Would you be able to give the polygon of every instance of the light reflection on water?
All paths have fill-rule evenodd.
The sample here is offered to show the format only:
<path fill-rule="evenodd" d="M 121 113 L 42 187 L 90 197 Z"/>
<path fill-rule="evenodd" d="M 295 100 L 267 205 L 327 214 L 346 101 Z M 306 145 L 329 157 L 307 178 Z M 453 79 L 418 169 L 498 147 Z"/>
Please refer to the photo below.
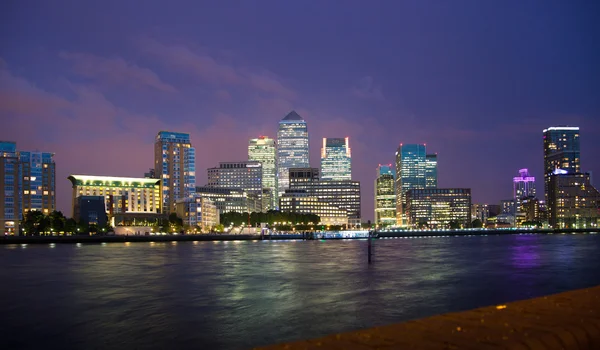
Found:
<path fill-rule="evenodd" d="M 0 247 L 0 297 L 3 302 L 0 335 L 10 349 L 44 347 L 50 344 L 66 349 L 130 349 L 135 348 L 168 349 L 235 349 L 312 337 L 504 302 L 600 284 L 600 254 L 600 235 L 516 235 L 509 236 L 390 239 L 374 241 L 374 264 L 367 265 L 367 240 L 289 242 L 187 242 L 113 243 L 105 245 L 57 245 L 50 250 L 48 245 L 8 246 Z"/>

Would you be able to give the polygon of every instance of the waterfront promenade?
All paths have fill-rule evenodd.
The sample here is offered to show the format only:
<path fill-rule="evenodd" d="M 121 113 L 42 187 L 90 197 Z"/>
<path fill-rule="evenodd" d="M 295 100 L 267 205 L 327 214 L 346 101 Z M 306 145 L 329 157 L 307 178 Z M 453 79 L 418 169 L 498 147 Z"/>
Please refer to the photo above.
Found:
<path fill-rule="evenodd" d="M 129 242 L 169 242 L 176 241 L 180 242 L 191 241 L 242 241 L 265 240 L 301 240 L 309 238 L 324 239 L 365 239 L 366 231 L 350 231 L 326 232 L 326 237 L 322 237 L 318 231 L 316 237 L 301 233 L 286 233 L 270 235 L 250 234 L 214 234 L 154 235 L 96 235 L 90 236 L 82 235 L 60 236 L 6 236 L 0 237 L 0 244 L 38 244 L 61 243 L 106 243 Z M 520 229 L 478 229 L 456 230 L 387 230 L 375 231 L 375 237 L 381 239 L 406 238 L 433 237 L 464 236 L 504 235 L 525 234 L 597 234 L 599 229 L 566 229 L 558 230 L 518 228 Z M 357 234 L 352 237 L 352 233 Z"/>
<path fill-rule="evenodd" d="M 332 335 L 319 338 L 256 348 L 262 350 L 285 350 L 334 349 L 360 350 L 381 349 L 501 349 L 537 350 L 552 349 L 600 349 L 600 286 L 577 290 L 532 299 L 485 307 L 469 311 L 444 314 L 403 323 Z"/>

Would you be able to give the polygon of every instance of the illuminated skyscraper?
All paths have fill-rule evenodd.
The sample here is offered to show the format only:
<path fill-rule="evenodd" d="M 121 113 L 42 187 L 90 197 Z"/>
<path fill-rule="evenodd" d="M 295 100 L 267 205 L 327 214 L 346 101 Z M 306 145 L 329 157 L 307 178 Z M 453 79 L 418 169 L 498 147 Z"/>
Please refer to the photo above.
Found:
<path fill-rule="evenodd" d="M 561 210 L 559 204 L 563 202 L 561 193 L 550 193 L 554 191 L 562 191 L 561 189 L 568 181 L 562 178 L 551 179 L 560 175 L 564 176 L 575 174 L 580 174 L 581 170 L 580 163 L 580 148 L 579 127 L 566 126 L 548 127 L 543 130 L 544 152 L 544 172 L 545 198 L 548 205 L 548 215 L 550 219 L 550 225 L 554 227 L 561 226 L 557 218 L 562 216 L 564 219 L 569 220 L 565 213 L 559 213 L 554 211 Z M 563 177 L 567 180 L 571 177 Z"/>
<path fill-rule="evenodd" d="M 405 193 L 411 189 L 422 189 L 427 187 L 426 176 L 426 148 L 425 144 L 408 144 L 406 145 L 400 144 L 396 153 L 396 177 L 395 181 L 396 201 L 396 225 L 403 226 L 406 222 L 406 218 L 403 210 L 406 204 L 405 199 Z"/>
<path fill-rule="evenodd" d="M 529 175 L 528 169 L 519 169 L 519 176 L 513 178 L 513 196 L 516 210 L 520 210 L 518 209 L 521 208 L 522 200 L 529 197 L 536 197 L 535 177 Z"/>
<path fill-rule="evenodd" d="M 349 137 L 344 138 L 323 138 L 323 146 L 321 150 L 321 176 L 322 180 L 351 180 L 351 150 L 349 146 Z"/>
<path fill-rule="evenodd" d="M 162 209 L 164 213 L 168 214 L 176 211 L 176 200 L 191 197 L 195 192 L 196 181 L 195 172 L 195 149 L 191 146 L 190 134 L 164 131 L 157 133 L 155 144 L 155 176 L 162 180 L 162 196 L 163 204 Z"/>
<path fill-rule="evenodd" d="M 555 173 L 565 174 L 580 173 L 580 150 L 579 127 L 561 126 L 556 127 L 550 127 L 543 130 L 544 152 L 544 171 L 545 193 L 546 202 L 548 202 L 548 197 L 550 176 Z"/>
<path fill-rule="evenodd" d="M 4 234 L 19 235 L 20 198 L 19 185 L 19 170 L 18 159 L 16 151 L 16 144 L 13 142 L 0 141 L 0 230 L 0 234 Z"/>
<path fill-rule="evenodd" d="M 377 168 L 376 180 L 375 181 L 375 224 L 384 226 L 393 225 L 396 223 L 396 200 L 394 188 L 394 173 L 392 169 L 392 165 L 380 165 Z"/>
<path fill-rule="evenodd" d="M 279 195 L 282 195 L 289 186 L 289 168 L 305 168 L 309 167 L 309 138 L 307 128 L 307 124 L 294 110 L 279 122 L 279 128 L 277 138 L 277 163 Z"/>
<path fill-rule="evenodd" d="M 426 157 L 426 188 L 437 188 L 437 182 L 438 177 L 437 166 L 437 154 L 427 154 Z"/>
<path fill-rule="evenodd" d="M 54 154 L 46 152 L 39 152 L 19 151 L 19 158 L 20 186 L 22 193 L 21 205 L 23 215 L 30 211 L 39 211 L 46 215 L 56 210 L 55 183 L 55 163 L 53 159 Z"/>
<path fill-rule="evenodd" d="M 265 136 L 260 136 L 259 138 L 251 139 L 249 140 L 248 151 L 248 161 L 259 161 L 262 165 L 262 188 L 270 191 L 271 200 L 269 205 L 265 210 L 276 209 L 278 205 L 277 169 L 277 157 L 275 141 L 272 139 Z"/>

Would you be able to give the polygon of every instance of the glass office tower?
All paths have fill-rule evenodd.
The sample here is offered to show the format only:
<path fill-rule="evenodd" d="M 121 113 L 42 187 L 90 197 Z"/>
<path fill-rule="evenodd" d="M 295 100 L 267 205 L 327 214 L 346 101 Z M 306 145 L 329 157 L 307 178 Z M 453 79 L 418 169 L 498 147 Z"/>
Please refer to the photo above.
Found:
<path fill-rule="evenodd" d="M 387 165 L 380 165 L 377 168 L 375 184 L 375 224 L 378 226 L 383 226 L 394 225 L 396 222 L 396 200 L 394 188 L 395 188 L 394 179 L 394 174 L 391 164 Z"/>
<path fill-rule="evenodd" d="M 279 128 L 277 138 L 277 163 L 279 195 L 282 195 L 289 186 L 289 168 L 305 168 L 309 167 L 309 139 L 307 127 L 307 123 L 294 110 L 279 122 Z"/>
<path fill-rule="evenodd" d="M 155 144 L 155 175 L 162 180 L 162 196 L 163 204 L 162 209 L 164 213 L 169 214 L 176 211 L 176 201 L 179 199 L 192 197 L 195 192 L 196 183 L 195 170 L 195 149 L 192 147 L 189 134 L 165 131 L 162 131 L 157 134 Z"/>
<path fill-rule="evenodd" d="M 344 138 L 323 138 L 323 146 L 321 150 L 321 180 L 351 180 L 351 150 L 349 146 L 349 137 Z"/>
<path fill-rule="evenodd" d="M 408 144 L 406 145 L 400 144 L 396 153 L 396 177 L 395 181 L 396 201 L 396 225 L 403 226 L 406 222 L 405 212 L 403 211 L 406 204 L 405 199 L 405 193 L 411 189 L 422 189 L 427 187 L 426 174 L 426 148 L 425 144 Z"/>
<path fill-rule="evenodd" d="M 266 209 L 266 210 L 277 209 L 278 205 L 277 171 L 277 157 L 275 140 L 265 136 L 260 136 L 259 138 L 251 139 L 249 140 L 248 151 L 248 161 L 259 161 L 262 165 L 262 189 L 268 189 L 270 193 L 270 203 Z"/>
<path fill-rule="evenodd" d="M 425 166 L 426 168 L 426 188 L 437 188 L 438 177 L 437 166 L 437 154 L 426 154 L 426 162 Z"/>

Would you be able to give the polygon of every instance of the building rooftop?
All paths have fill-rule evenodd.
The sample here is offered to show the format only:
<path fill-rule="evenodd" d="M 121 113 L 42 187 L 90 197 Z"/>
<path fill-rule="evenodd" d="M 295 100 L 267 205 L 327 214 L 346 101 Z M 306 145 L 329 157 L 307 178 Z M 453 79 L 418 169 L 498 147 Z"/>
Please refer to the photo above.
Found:
<path fill-rule="evenodd" d="M 159 184 L 160 179 L 139 178 L 121 177 L 102 176 L 80 175 L 70 175 L 68 178 L 74 186 L 78 185 L 116 187 L 153 187 Z"/>
<path fill-rule="evenodd" d="M 178 142 L 189 142 L 190 140 L 190 134 L 188 133 L 175 132 L 165 131 L 160 131 L 157 135 L 157 140 L 162 140 Z"/>
<path fill-rule="evenodd" d="M 292 111 L 286 115 L 282 120 L 283 121 L 303 121 L 303 119 L 296 111 Z"/>
<path fill-rule="evenodd" d="M 558 126 L 554 127 L 550 127 L 542 131 L 545 133 L 548 131 L 557 130 L 557 131 L 560 130 L 564 131 L 565 130 L 569 130 L 578 131 L 579 129 L 579 127 L 569 126 Z"/>

